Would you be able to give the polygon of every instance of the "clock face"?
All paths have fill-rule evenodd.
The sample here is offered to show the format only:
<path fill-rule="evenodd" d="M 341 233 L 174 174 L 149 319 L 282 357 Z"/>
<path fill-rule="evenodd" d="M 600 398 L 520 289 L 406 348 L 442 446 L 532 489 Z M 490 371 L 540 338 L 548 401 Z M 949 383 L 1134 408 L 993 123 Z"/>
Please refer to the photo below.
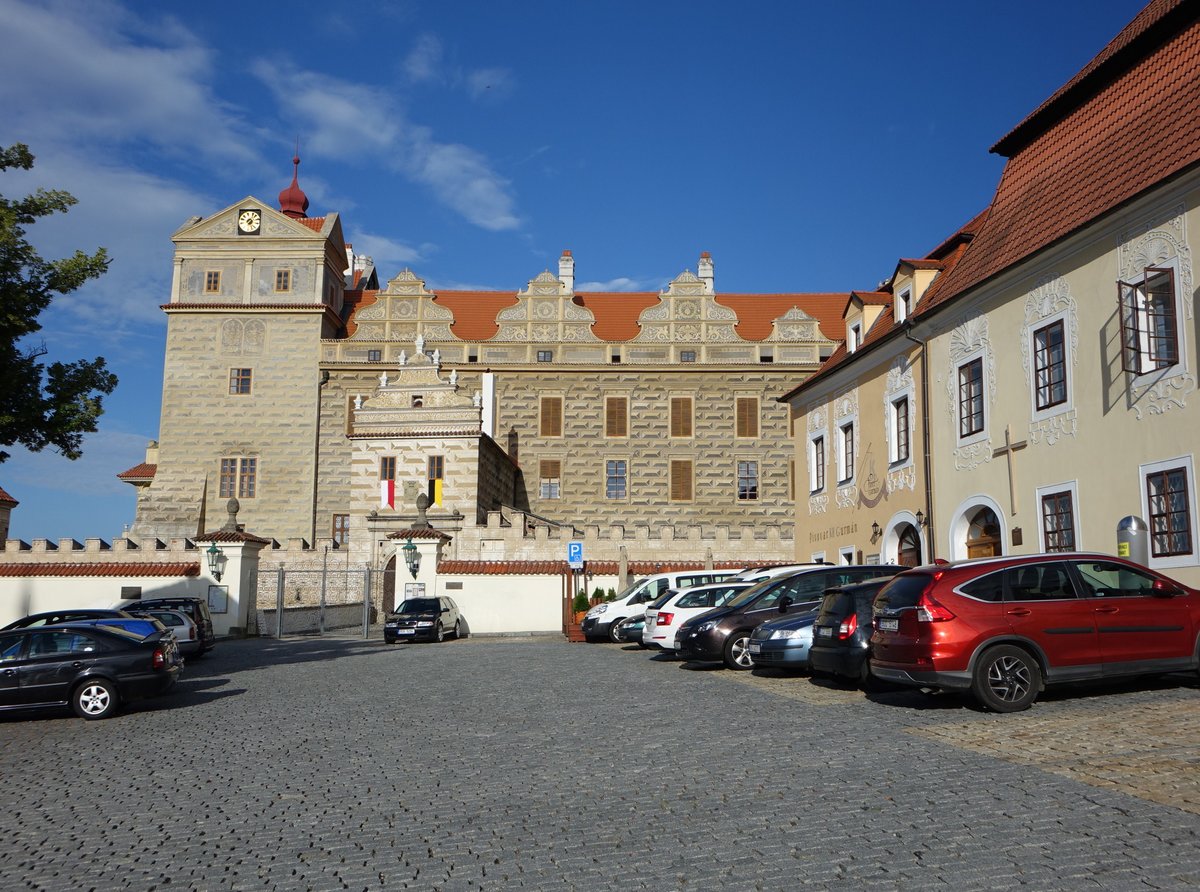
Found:
<path fill-rule="evenodd" d="M 238 219 L 238 231 L 242 234 L 254 234 L 258 233 L 261 227 L 261 215 L 259 211 L 254 209 L 245 209 L 240 212 Z"/>

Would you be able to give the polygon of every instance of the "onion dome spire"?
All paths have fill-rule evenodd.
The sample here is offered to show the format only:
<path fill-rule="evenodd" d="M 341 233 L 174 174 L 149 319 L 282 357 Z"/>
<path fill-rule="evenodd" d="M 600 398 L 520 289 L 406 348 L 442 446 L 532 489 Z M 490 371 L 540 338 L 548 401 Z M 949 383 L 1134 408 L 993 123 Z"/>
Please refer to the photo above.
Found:
<path fill-rule="evenodd" d="M 298 168 L 300 160 L 298 150 L 293 159 L 294 169 L 293 179 L 290 185 L 279 193 L 279 199 L 280 211 L 287 216 L 296 219 L 306 218 L 306 212 L 309 206 L 309 200 L 298 184 Z"/>

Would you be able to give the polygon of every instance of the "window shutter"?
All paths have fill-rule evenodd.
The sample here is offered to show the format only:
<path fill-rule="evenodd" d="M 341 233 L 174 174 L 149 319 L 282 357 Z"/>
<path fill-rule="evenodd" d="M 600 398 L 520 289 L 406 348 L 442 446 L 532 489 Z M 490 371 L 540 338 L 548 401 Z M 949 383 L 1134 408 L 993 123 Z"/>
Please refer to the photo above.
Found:
<path fill-rule="evenodd" d="M 692 462 L 688 460 L 672 460 L 670 472 L 671 482 L 671 501 L 692 501 Z"/>
<path fill-rule="evenodd" d="M 544 437 L 562 437 L 562 397 L 543 397 L 541 403 L 540 435 Z"/>
<path fill-rule="evenodd" d="M 627 399 L 623 397 L 607 397 L 606 402 L 606 437 L 624 437 L 628 436 L 627 413 Z"/>
<path fill-rule="evenodd" d="M 688 397 L 671 397 L 670 437 L 692 437 L 692 399 Z"/>
<path fill-rule="evenodd" d="M 1142 370 L 1140 342 L 1141 338 L 1139 326 L 1138 291 L 1137 287 L 1128 283 L 1119 281 L 1117 284 L 1119 301 L 1119 314 L 1121 325 L 1121 359 L 1123 371 L 1134 374 L 1140 374 Z"/>
<path fill-rule="evenodd" d="M 561 478 L 561 462 L 558 460 L 540 460 L 540 476 L 542 479 Z"/>
<path fill-rule="evenodd" d="M 758 436 L 758 401 L 754 398 L 739 397 L 736 401 L 736 436 L 746 438 L 753 438 Z"/>

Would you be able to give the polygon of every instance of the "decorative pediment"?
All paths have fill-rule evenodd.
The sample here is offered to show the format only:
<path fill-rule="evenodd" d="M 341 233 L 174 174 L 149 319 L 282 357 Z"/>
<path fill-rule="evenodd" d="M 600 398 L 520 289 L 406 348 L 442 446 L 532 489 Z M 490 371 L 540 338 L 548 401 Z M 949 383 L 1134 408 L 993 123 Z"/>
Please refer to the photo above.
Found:
<path fill-rule="evenodd" d="M 798 307 L 792 307 L 784 314 L 772 321 L 772 334 L 766 339 L 771 342 L 821 341 L 832 343 L 821 334 L 818 321 L 813 317 Z"/>
<path fill-rule="evenodd" d="M 404 365 L 382 372 L 374 392 L 354 395 L 351 425 L 351 436 L 368 436 L 374 433 L 387 436 L 422 435 L 432 431 L 474 431 L 482 429 L 482 410 L 473 397 L 468 395 L 459 387 L 456 370 L 443 379 L 438 365 L 428 356 L 418 353 Z"/>
<path fill-rule="evenodd" d="M 388 281 L 385 293 L 390 294 L 413 294 L 431 297 L 434 295 L 426 289 L 424 280 L 419 277 L 410 269 L 406 268 Z"/>
<path fill-rule="evenodd" d="M 181 227 L 172 237 L 176 243 L 217 238 L 241 239 L 248 247 L 255 244 L 263 237 L 303 240 L 308 241 L 323 238 L 322 234 L 278 211 L 271 202 L 265 202 L 249 194 L 240 201 L 206 218 L 197 219 Z M 254 235 L 239 235 L 238 219 L 248 208 L 259 214 L 259 231 Z"/>
<path fill-rule="evenodd" d="M 560 280 L 549 270 L 545 270 L 534 279 L 529 282 L 526 290 L 519 293 L 527 295 L 544 295 L 569 296 L 570 294 Z"/>
<path fill-rule="evenodd" d="M 703 280 L 690 271 L 685 270 L 674 279 L 662 293 L 667 296 L 696 295 L 705 295 L 706 286 Z"/>

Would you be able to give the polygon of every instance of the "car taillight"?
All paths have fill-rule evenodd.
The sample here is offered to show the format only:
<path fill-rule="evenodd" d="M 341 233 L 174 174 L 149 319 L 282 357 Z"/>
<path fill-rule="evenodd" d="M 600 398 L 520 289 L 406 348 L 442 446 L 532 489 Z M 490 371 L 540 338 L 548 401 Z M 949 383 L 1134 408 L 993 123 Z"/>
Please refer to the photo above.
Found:
<path fill-rule="evenodd" d="M 152 655 L 152 669 L 159 670 L 166 667 L 166 657 L 164 649 L 160 647 L 156 647 Z"/>
<path fill-rule="evenodd" d="M 673 619 L 673 613 L 669 613 L 659 612 L 657 616 L 657 625 L 669 625 Z"/>
<path fill-rule="evenodd" d="M 922 594 L 916 606 L 916 616 L 918 622 L 941 622 L 954 619 L 955 615 L 931 596 L 927 594 Z"/>
<path fill-rule="evenodd" d="M 857 614 L 851 614 L 848 618 L 842 621 L 839 627 L 837 635 L 839 640 L 846 640 L 853 636 L 857 628 Z"/>
<path fill-rule="evenodd" d="M 197 633 L 197 628 L 193 625 L 189 630 L 189 640 L 195 640 Z"/>

